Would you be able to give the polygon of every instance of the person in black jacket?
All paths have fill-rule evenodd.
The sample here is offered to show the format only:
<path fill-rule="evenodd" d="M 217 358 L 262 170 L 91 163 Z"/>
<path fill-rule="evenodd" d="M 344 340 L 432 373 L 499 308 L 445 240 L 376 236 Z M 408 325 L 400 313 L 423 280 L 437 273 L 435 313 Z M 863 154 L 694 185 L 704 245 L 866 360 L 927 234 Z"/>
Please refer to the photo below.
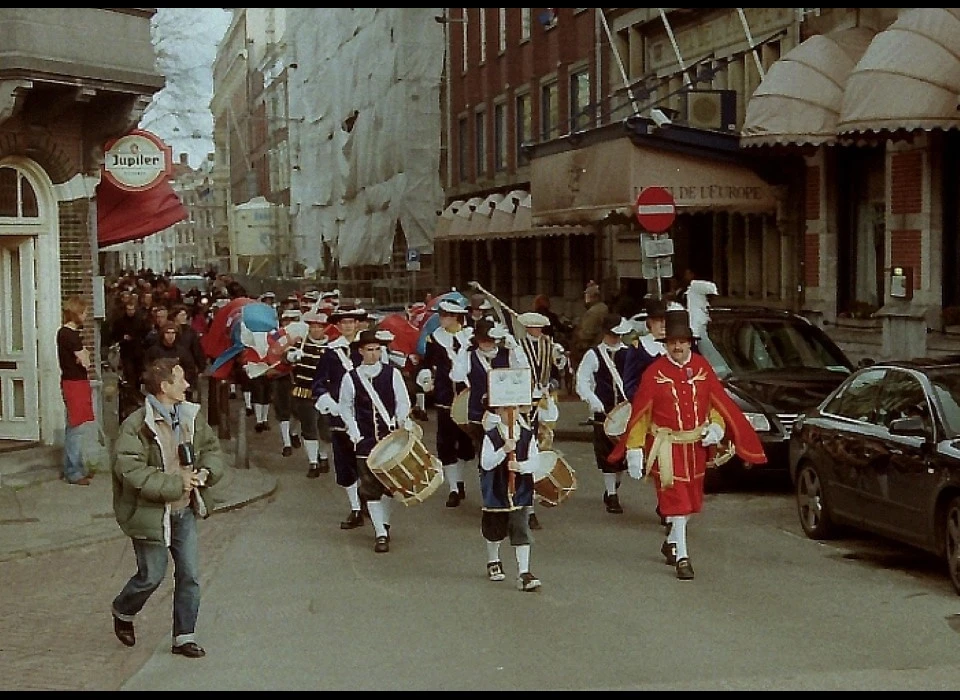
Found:
<path fill-rule="evenodd" d="M 145 355 L 145 364 L 148 365 L 153 361 L 159 358 L 166 357 L 176 359 L 182 368 L 187 381 L 192 385 L 198 376 L 198 370 L 191 354 L 183 345 L 180 340 L 180 328 L 174 321 L 166 321 L 159 329 L 159 341 L 147 348 Z"/>
<path fill-rule="evenodd" d="M 188 399 L 195 402 L 200 402 L 200 386 L 199 379 L 200 375 L 206 367 L 207 359 L 200 344 L 200 336 L 193 328 L 187 307 L 183 305 L 177 305 L 171 310 L 170 317 L 177 325 L 180 344 L 191 357 L 193 361 L 193 376 L 188 375 L 187 379 L 191 386 L 188 392 Z M 184 366 L 185 372 L 189 370 Z"/>

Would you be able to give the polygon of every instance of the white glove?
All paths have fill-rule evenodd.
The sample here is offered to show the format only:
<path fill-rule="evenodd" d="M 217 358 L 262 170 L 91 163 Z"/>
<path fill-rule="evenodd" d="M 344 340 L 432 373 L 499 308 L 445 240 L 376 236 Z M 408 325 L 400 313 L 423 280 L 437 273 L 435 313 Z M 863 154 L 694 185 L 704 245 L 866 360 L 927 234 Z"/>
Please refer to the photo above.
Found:
<path fill-rule="evenodd" d="M 418 430 L 419 426 L 413 419 L 408 417 L 404 421 L 402 426 L 406 431 L 410 432 L 414 432 Z"/>
<path fill-rule="evenodd" d="M 564 348 L 559 343 L 555 343 L 552 349 L 553 360 L 554 364 L 558 369 L 563 370 L 568 362 Z"/>
<path fill-rule="evenodd" d="M 724 435 L 724 430 L 718 423 L 710 423 L 704 430 L 701 444 L 706 447 L 719 444 Z"/>
<path fill-rule="evenodd" d="M 626 461 L 629 475 L 635 479 L 641 479 L 644 475 L 644 450 L 640 447 L 626 450 Z"/>
<path fill-rule="evenodd" d="M 302 359 L 303 355 L 303 351 L 298 347 L 291 347 L 286 351 L 285 358 L 286 362 L 290 364 L 296 364 Z"/>
<path fill-rule="evenodd" d="M 425 367 L 417 374 L 416 383 L 425 393 L 427 393 L 433 390 L 433 380 L 431 371 Z"/>
<path fill-rule="evenodd" d="M 513 350 L 519 347 L 516 338 L 511 334 L 507 334 L 503 341 L 503 346 L 510 350 Z"/>
<path fill-rule="evenodd" d="M 348 429 L 347 432 L 348 436 L 353 444 L 357 444 L 363 439 L 358 429 L 353 429 Z"/>
<path fill-rule="evenodd" d="M 327 393 L 320 396 L 315 403 L 316 410 L 322 415 L 339 416 L 339 406 L 329 393 Z"/>

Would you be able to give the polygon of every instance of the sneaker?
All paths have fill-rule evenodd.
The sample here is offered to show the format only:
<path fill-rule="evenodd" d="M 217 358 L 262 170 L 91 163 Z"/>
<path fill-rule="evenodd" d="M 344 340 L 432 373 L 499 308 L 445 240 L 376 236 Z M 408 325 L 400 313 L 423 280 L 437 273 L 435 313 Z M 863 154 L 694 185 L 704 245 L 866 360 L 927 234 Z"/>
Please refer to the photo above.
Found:
<path fill-rule="evenodd" d="M 665 559 L 665 563 L 670 566 L 674 566 L 677 565 L 677 556 L 676 558 L 677 548 L 675 543 L 670 543 L 665 540 L 662 545 L 660 550 Z"/>
<path fill-rule="evenodd" d="M 318 478 L 321 472 L 318 464 L 314 463 L 310 463 L 307 474 L 307 478 Z"/>
<path fill-rule="evenodd" d="M 505 575 L 502 568 L 502 561 L 495 561 L 487 564 L 487 573 L 489 581 L 501 581 L 505 579 Z"/>
<path fill-rule="evenodd" d="M 541 585 L 541 581 L 534 575 L 530 572 L 523 572 L 518 578 L 517 582 L 519 591 L 536 591 Z"/>
<path fill-rule="evenodd" d="M 298 449 L 302 446 L 302 441 L 299 435 L 291 435 L 291 439 L 292 447 Z"/>
<path fill-rule="evenodd" d="M 117 638 L 126 646 L 131 647 L 136 644 L 135 628 L 133 623 L 121 620 L 115 616 L 113 616 L 114 631 Z"/>
<path fill-rule="evenodd" d="M 606 512 L 614 514 L 621 514 L 624 512 L 619 502 L 618 495 L 616 494 L 612 494 L 607 497 L 606 508 Z"/>
<path fill-rule="evenodd" d="M 327 457 L 321 457 L 319 461 L 319 469 L 320 473 L 329 473 L 330 469 L 329 460 Z"/>
<path fill-rule="evenodd" d="M 680 580 L 690 580 L 694 579 L 694 571 L 688 558 L 683 558 L 676 562 L 676 577 Z"/>
<path fill-rule="evenodd" d="M 292 455 L 293 450 L 292 446 L 284 446 L 282 450 L 282 456 L 287 457 Z"/>
<path fill-rule="evenodd" d="M 76 481 L 70 482 L 68 481 L 69 484 L 74 485 L 89 486 L 92 482 L 89 476 L 84 476 Z"/>
<path fill-rule="evenodd" d="M 528 522 L 530 530 L 541 530 L 542 528 L 537 516 L 536 513 L 530 513 Z"/>

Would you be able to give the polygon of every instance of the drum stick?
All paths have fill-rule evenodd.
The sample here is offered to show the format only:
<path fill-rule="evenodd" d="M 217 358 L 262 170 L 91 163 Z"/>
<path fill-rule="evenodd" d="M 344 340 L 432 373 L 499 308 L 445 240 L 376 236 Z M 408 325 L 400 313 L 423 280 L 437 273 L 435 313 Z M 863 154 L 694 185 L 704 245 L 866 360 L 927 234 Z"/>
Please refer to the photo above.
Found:
<path fill-rule="evenodd" d="M 514 415 L 515 408 L 511 406 L 508 409 L 508 436 L 510 440 L 514 440 L 514 422 L 515 418 Z M 508 468 L 508 493 L 512 501 L 513 494 L 515 493 L 515 473 Z M 508 464 L 515 459 L 515 451 L 510 451 L 507 456 Z"/>

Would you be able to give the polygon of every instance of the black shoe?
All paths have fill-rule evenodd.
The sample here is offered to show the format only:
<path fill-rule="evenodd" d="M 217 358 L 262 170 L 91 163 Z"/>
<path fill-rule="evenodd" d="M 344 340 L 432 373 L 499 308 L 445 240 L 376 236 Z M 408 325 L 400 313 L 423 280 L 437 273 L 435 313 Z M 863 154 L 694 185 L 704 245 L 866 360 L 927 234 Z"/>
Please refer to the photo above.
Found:
<path fill-rule="evenodd" d="M 411 415 L 415 420 L 423 422 L 428 422 L 429 418 L 426 411 L 417 407 L 412 409 Z"/>
<path fill-rule="evenodd" d="M 253 416 L 255 411 L 251 408 L 245 408 L 245 415 L 248 416 Z"/>
<path fill-rule="evenodd" d="M 319 466 L 315 463 L 311 463 L 308 470 L 307 474 L 307 478 L 318 478 L 321 472 Z"/>
<path fill-rule="evenodd" d="M 340 523 L 340 529 L 353 529 L 362 526 L 364 519 L 362 513 L 359 511 L 351 511 L 346 520 Z"/>
<path fill-rule="evenodd" d="M 390 532 L 390 528 L 391 528 L 390 524 L 385 524 L 384 526 L 385 528 L 387 533 L 386 538 L 389 543 L 391 541 Z"/>
<path fill-rule="evenodd" d="M 680 580 L 690 580 L 694 579 L 694 571 L 688 558 L 683 558 L 676 562 L 676 577 Z"/>
<path fill-rule="evenodd" d="M 660 550 L 665 559 L 665 563 L 670 566 L 675 566 L 677 563 L 677 559 L 676 555 L 677 551 L 676 544 L 670 543 L 665 540 L 662 545 Z"/>
<path fill-rule="evenodd" d="M 292 447 L 299 449 L 302 445 L 302 441 L 299 435 L 291 435 L 291 439 Z"/>
<path fill-rule="evenodd" d="M 134 623 L 121 620 L 113 615 L 113 623 L 115 635 L 125 646 L 130 647 L 134 646 L 136 642 Z"/>
<path fill-rule="evenodd" d="M 365 498 L 361 496 L 360 498 L 361 508 L 361 512 L 363 516 L 369 517 L 369 512 L 367 502 Z"/>
<path fill-rule="evenodd" d="M 320 473 L 329 473 L 330 469 L 329 461 L 327 457 L 321 457 L 319 463 L 319 469 Z"/>
<path fill-rule="evenodd" d="M 262 429 L 265 431 L 269 431 L 272 429 L 270 424 L 266 421 L 265 420 L 262 424 Z"/>
<path fill-rule="evenodd" d="M 465 486 L 464 482 L 457 482 L 457 490 L 459 498 L 461 501 L 466 499 L 465 490 Z"/>
<path fill-rule="evenodd" d="M 389 552 L 389 538 L 386 536 L 377 536 L 376 539 L 374 550 L 377 553 L 384 553 Z"/>
<path fill-rule="evenodd" d="M 260 433 L 266 430 L 266 425 L 267 424 L 259 422 L 255 424 L 255 432 Z"/>
<path fill-rule="evenodd" d="M 609 501 L 609 494 L 605 491 L 604 490 L 603 497 L 603 502 L 605 506 L 608 505 Z"/>
<path fill-rule="evenodd" d="M 205 650 L 200 646 L 194 642 L 187 642 L 178 646 L 176 645 L 172 646 L 171 650 L 173 654 L 180 655 L 190 658 L 201 658 L 205 656 Z"/>
<path fill-rule="evenodd" d="M 461 499 L 459 493 L 456 491 L 451 491 L 446 502 L 446 507 L 451 508 L 458 507 L 460 503 Z"/>
<path fill-rule="evenodd" d="M 530 513 L 528 522 L 530 530 L 541 530 L 542 528 L 537 516 L 536 513 Z"/>
<path fill-rule="evenodd" d="M 282 450 L 282 455 L 285 457 L 291 456 L 294 449 L 290 446 L 284 446 Z"/>
<path fill-rule="evenodd" d="M 614 514 L 622 514 L 623 510 L 619 502 L 618 495 L 614 494 L 608 496 L 606 507 L 606 512 Z"/>

